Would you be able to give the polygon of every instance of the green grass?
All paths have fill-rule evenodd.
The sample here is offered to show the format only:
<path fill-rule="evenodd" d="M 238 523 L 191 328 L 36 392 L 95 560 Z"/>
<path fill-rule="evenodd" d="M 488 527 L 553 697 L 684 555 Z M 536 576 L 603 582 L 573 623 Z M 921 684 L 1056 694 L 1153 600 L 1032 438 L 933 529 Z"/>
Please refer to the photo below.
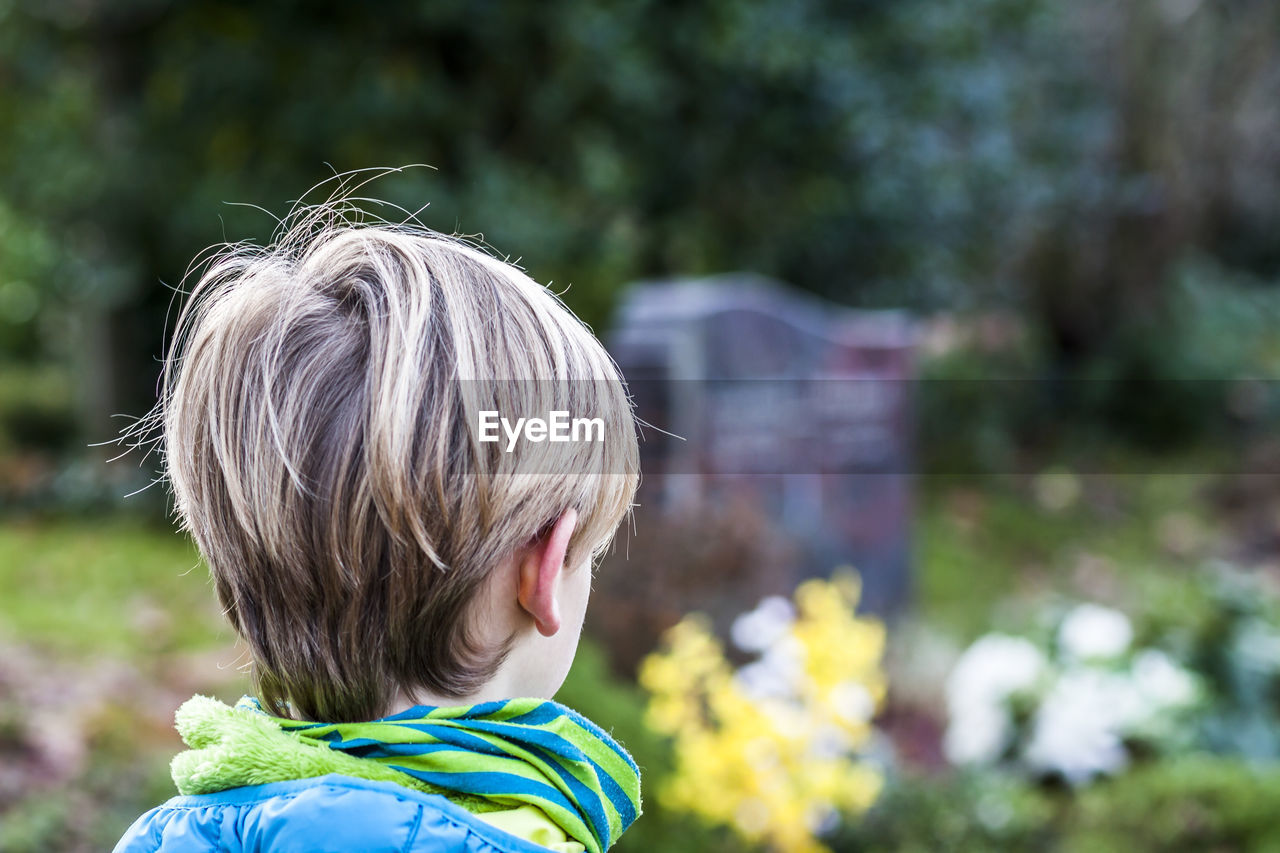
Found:
<path fill-rule="evenodd" d="M 0 629 L 13 639 L 68 657 L 108 656 L 132 659 L 169 651 L 190 650 L 231 640 L 230 629 L 224 626 L 208 576 L 194 549 L 181 536 L 130 519 L 79 521 L 10 521 L 0 524 Z"/>
<path fill-rule="evenodd" d="M 190 690 L 235 692 L 236 671 L 205 673 L 201 658 L 229 644 L 233 634 L 222 618 L 208 575 L 192 547 L 178 534 L 133 518 L 0 520 L 0 647 L 8 654 L 31 656 L 30 664 L 15 671 L 31 673 L 41 702 L 72 701 L 78 703 L 82 714 L 65 724 L 62 736 L 86 751 L 85 762 L 43 769 L 41 784 L 27 791 L 0 792 L 0 851 L 64 850 L 73 853 L 108 849 L 138 814 L 173 794 L 166 766 L 179 745 L 167 722 L 168 706 Z M 0 694 L 0 717 L 21 721 L 42 708 L 26 708 Z M 9 734 L 13 754 L 22 755 L 30 728 L 19 724 Z M 133 676 L 150 682 L 140 697 L 130 694 Z M 100 667 L 107 676 L 94 679 Z"/>
<path fill-rule="evenodd" d="M 1038 504 L 1028 483 L 994 475 L 960 484 L 938 478 L 922 480 L 916 531 L 916 608 L 919 619 L 967 640 L 991 628 L 996 606 L 1022 594 L 1048 592 L 1087 597 L 1100 591 L 1089 586 L 1113 586 L 1122 595 L 1134 588 L 1130 582 L 1145 574 L 1189 570 L 1202 555 L 1197 550 L 1187 554 L 1172 553 L 1162 541 L 1161 527 L 1171 518 L 1189 516 L 1208 529 L 1201 490 L 1207 481 L 1203 475 L 1163 474 L 1155 475 L 1117 475 L 1083 478 L 1080 498 L 1056 511 Z M 1085 560 L 1095 564 L 1094 578 L 1082 577 L 1080 566 Z"/>

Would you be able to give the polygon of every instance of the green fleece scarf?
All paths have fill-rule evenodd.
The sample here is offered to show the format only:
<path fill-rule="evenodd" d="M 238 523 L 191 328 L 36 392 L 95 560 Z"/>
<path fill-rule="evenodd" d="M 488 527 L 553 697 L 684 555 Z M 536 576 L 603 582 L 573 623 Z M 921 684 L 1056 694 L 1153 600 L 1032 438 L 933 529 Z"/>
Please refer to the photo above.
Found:
<path fill-rule="evenodd" d="M 640 813 L 639 771 L 629 754 L 605 732 L 572 710 L 554 702 L 535 699 L 514 699 L 454 708 L 420 706 L 373 722 L 332 724 L 292 721 L 267 714 L 256 700 L 246 696 L 233 708 L 208 697 L 194 696 L 175 714 L 178 731 L 191 749 L 175 756 L 170 769 L 180 793 L 190 795 L 333 773 L 395 783 L 445 797 L 475 814 L 533 804 L 591 853 L 606 851 Z"/>

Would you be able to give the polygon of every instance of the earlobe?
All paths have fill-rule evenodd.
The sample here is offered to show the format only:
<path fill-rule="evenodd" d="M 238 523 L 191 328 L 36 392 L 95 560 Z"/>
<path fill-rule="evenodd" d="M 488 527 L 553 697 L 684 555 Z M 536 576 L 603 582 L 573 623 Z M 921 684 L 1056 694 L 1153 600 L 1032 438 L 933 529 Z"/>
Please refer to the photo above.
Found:
<path fill-rule="evenodd" d="M 561 628 L 561 617 L 558 596 L 560 582 L 566 569 L 565 564 L 569 544 L 577 522 L 577 511 L 570 508 L 559 517 L 553 526 L 534 543 L 521 561 L 518 597 L 520 606 L 532 617 L 540 633 L 548 637 L 555 635 Z"/>

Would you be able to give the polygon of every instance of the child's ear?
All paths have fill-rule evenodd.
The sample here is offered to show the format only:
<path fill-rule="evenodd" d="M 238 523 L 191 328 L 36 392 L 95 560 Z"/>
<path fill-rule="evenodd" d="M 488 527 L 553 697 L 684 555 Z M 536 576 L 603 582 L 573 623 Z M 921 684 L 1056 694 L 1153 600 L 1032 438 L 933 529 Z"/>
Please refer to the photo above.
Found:
<path fill-rule="evenodd" d="M 558 596 L 559 583 L 566 569 L 565 562 L 569 544 L 577 522 L 577 511 L 571 508 L 563 513 L 548 530 L 541 534 L 530 546 L 521 560 L 519 568 L 519 583 L 517 595 L 520 606 L 533 617 L 540 633 L 550 638 L 560 630 L 561 620 Z"/>

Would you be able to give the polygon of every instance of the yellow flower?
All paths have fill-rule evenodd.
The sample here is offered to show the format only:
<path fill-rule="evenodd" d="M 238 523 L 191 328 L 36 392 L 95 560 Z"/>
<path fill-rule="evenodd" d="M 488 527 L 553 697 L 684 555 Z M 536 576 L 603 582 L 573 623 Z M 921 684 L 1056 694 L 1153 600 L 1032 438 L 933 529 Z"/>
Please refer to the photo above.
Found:
<path fill-rule="evenodd" d="M 826 850 L 817 837 L 829 815 L 859 815 L 873 804 L 883 783 L 880 773 L 859 755 L 871 733 L 871 718 L 887 689 L 881 663 L 886 635 L 880 622 L 854 615 L 861 587 L 856 575 L 845 571 L 829 580 L 807 580 L 794 594 L 797 616 L 789 637 L 797 652 L 791 695 L 752 696 L 738 679 L 704 618 L 694 615 L 683 620 L 665 636 L 663 649 L 643 661 L 639 681 L 650 695 L 646 720 L 653 729 L 672 738 L 676 756 L 676 771 L 661 787 L 658 795 L 665 805 L 735 829 L 742 837 L 785 853 L 819 853 Z"/>

